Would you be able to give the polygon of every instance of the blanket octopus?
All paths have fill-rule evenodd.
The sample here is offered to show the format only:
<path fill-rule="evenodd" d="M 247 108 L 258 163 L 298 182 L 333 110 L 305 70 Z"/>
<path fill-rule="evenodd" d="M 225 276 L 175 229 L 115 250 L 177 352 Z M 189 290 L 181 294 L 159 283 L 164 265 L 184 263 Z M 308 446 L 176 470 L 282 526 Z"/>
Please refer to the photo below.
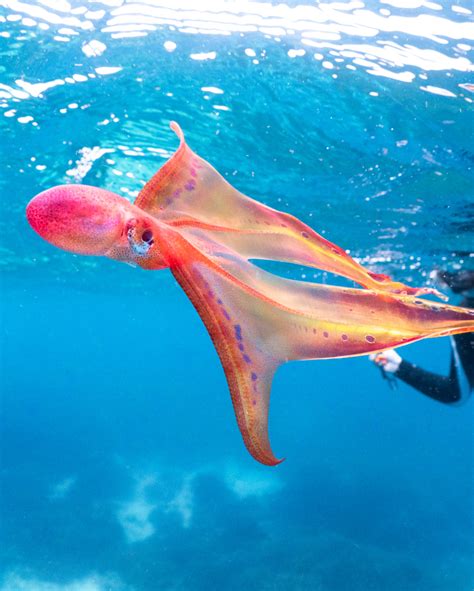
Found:
<path fill-rule="evenodd" d="M 248 451 L 258 462 L 273 466 L 281 462 L 273 455 L 268 436 L 268 414 L 271 384 L 276 369 L 286 361 L 358 356 L 404 345 L 421 339 L 474 331 L 474 311 L 418 298 L 435 291 L 427 288 L 413 288 L 392 280 L 387 276 L 370 272 L 351 258 L 343 249 L 327 240 L 295 217 L 268 207 L 244 195 L 231 186 L 212 166 L 189 148 L 178 125 L 172 121 L 171 127 L 180 139 L 179 148 L 143 188 L 133 204 L 116 194 L 100 188 L 71 184 L 51 188 L 33 198 L 26 209 L 28 222 L 40 236 L 57 247 L 79 254 L 104 256 L 152 270 L 169 268 L 199 314 L 216 348 L 226 375 L 239 428 Z M 325 270 L 345 277 L 357 283 L 361 288 L 336 287 L 281 278 L 253 264 L 252 259 L 283 261 Z"/>

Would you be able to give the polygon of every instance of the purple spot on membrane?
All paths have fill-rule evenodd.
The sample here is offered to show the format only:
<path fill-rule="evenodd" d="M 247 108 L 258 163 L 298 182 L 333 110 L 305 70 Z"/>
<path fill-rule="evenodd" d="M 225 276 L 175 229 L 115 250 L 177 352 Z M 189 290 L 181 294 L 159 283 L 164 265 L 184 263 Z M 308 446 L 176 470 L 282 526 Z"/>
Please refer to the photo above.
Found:
<path fill-rule="evenodd" d="M 177 189 L 173 192 L 173 196 L 177 198 L 178 197 L 181 195 L 182 191 L 182 190 L 183 189 L 179 188 Z"/>
<path fill-rule="evenodd" d="M 244 351 L 244 346 L 241 342 L 240 344 L 239 342 L 238 347 L 240 351 Z"/>
<path fill-rule="evenodd" d="M 241 327 L 240 325 L 236 324 L 235 326 L 234 324 L 235 336 L 237 340 L 242 340 Z"/>
<path fill-rule="evenodd" d="M 185 188 L 187 191 L 191 191 L 195 189 L 195 184 L 194 180 L 190 180 L 190 181 L 186 183 Z"/>
<path fill-rule="evenodd" d="M 166 200 L 166 204 L 169 205 L 172 203 L 172 199 L 168 198 Z"/>
<path fill-rule="evenodd" d="M 329 333 L 325 331 L 323 333 L 324 338 L 328 338 L 329 337 Z"/>
<path fill-rule="evenodd" d="M 230 316 L 227 311 L 227 310 L 223 308 L 223 311 L 222 309 L 225 318 L 228 320 L 230 320 Z"/>
<path fill-rule="evenodd" d="M 211 299 L 215 296 L 214 295 L 212 291 L 208 291 L 208 295 Z"/>
<path fill-rule="evenodd" d="M 301 235 L 305 238 L 309 238 L 309 234 L 306 232 L 302 232 Z"/>
<path fill-rule="evenodd" d="M 251 376 L 252 381 L 256 381 L 258 377 L 256 373 L 254 371 L 253 373 L 252 371 Z"/>
<path fill-rule="evenodd" d="M 190 173 L 192 177 L 196 177 L 197 175 L 197 173 L 195 169 L 193 168 L 191 168 Z"/>
<path fill-rule="evenodd" d="M 250 357 L 246 354 L 245 355 L 244 353 L 243 358 L 245 362 L 250 364 L 251 362 L 251 361 Z"/>
<path fill-rule="evenodd" d="M 257 403 L 256 400 L 253 400 L 252 402 L 253 406 L 256 406 Z"/>
<path fill-rule="evenodd" d="M 343 341 L 347 341 L 348 340 L 348 336 L 347 334 L 343 334 L 342 333 L 341 338 Z"/>
<path fill-rule="evenodd" d="M 222 305 L 223 303 L 221 299 L 217 299 L 216 302 L 217 300 L 218 305 Z"/>
<path fill-rule="evenodd" d="M 365 338 L 368 343 L 374 343 L 376 339 L 371 335 L 366 335 L 366 337 Z"/>

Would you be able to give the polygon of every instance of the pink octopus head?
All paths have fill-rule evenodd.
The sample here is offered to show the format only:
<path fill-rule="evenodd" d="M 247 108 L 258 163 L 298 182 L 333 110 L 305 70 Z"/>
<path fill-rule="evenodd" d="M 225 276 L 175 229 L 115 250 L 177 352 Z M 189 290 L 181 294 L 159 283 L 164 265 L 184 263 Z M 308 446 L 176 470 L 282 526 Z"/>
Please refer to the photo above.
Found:
<path fill-rule="evenodd" d="M 61 185 L 47 190 L 34 197 L 28 205 L 26 210 L 27 218 L 31 226 L 42 238 L 56 246 L 65 250 L 80 254 L 99 255 L 104 255 L 116 244 L 122 231 L 122 220 L 123 216 L 121 198 L 113 193 L 99 188 L 80 185 Z"/>
<path fill-rule="evenodd" d="M 122 261 L 133 263 L 147 269 L 157 269 L 169 266 L 162 253 L 163 240 L 158 239 L 164 230 L 156 220 L 115 193 L 91 186 L 71 184 L 53 187 L 39 194 L 31 200 L 26 209 L 27 219 L 34 230 L 45 240 L 62 249 L 79 254 L 103 256 Z"/>

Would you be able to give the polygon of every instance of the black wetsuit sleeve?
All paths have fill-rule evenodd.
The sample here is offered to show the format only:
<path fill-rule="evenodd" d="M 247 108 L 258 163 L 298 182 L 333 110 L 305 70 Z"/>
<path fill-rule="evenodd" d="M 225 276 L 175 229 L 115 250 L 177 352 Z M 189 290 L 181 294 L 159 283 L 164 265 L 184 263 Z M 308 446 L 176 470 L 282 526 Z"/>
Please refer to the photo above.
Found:
<path fill-rule="evenodd" d="M 453 358 L 452 357 L 449 376 L 441 376 L 427 371 L 405 360 L 402 360 L 395 376 L 422 393 L 440 402 L 447 403 L 459 402 L 461 396 L 460 387 L 457 380 L 456 371 Z"/>
<path fill-rule="evenodd" d="M 457 369 L 453 353 L 451 359 L 450 371 L 448 376 L 442 376 L 427 371 L 405 360 L 402 360 L 398 369 L 395 373 L 396 377 L 413 387 L 422 393 L 442 403 L 453 403 L 458 402 L 461 398 L 461 386 L 459 382 Z M 464 371 L 471 390 L 474 385 L 474 344 L 473 333 L 467 334 L 456 335 L 455 340 L 462 368 L 460 371 Z"/>

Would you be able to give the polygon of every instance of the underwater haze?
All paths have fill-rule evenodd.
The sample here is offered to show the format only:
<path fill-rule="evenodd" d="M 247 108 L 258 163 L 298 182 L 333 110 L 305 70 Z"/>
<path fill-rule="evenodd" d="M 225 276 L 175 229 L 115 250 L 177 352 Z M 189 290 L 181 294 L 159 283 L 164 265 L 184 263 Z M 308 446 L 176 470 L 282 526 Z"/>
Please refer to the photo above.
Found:
<path fill-rule="evenodd" d="M 104 187 L 133 201 L 144 184 L 178 147 L 168 122 L 179 122 L 192 149 L 215 166 L 237 189 L 268 205 L 297 216 L 373 271 L 383 272 L 411 285 L 429 285 L 431 270 L 474 268 L 473 18 L 470 0 L 352 0 L 344 2 L 212 0 L 0 0 L 0 279 L 1 283 L 0 340 L 0 591 L 471 591 L 474 587 L 474 474 L 473 403 L 455 408 L 436 403 L 402 384 L 394 391 L 367 357 L 287 364 L 278 370 L 273 388 L 269 427 L 273 450 L 287 461 L 273 468 L 260 465 L 247 453 L 238 431 L 223 371 L 202 322 L 168 270 L 149 272 L 104 259 L 73 256 L 48 245 L 26 224 L 25 206 L 34 195 L 54 185 L 73 182 Z M 403 356 L 427 369 L 447 373 L 450 360 L 449 340 L 437 338 L 401 349 Z M 296 278 L 329 283 L 336 280 L 327 274 L 294 266 L 273 264 L 271 270 Z"/>

